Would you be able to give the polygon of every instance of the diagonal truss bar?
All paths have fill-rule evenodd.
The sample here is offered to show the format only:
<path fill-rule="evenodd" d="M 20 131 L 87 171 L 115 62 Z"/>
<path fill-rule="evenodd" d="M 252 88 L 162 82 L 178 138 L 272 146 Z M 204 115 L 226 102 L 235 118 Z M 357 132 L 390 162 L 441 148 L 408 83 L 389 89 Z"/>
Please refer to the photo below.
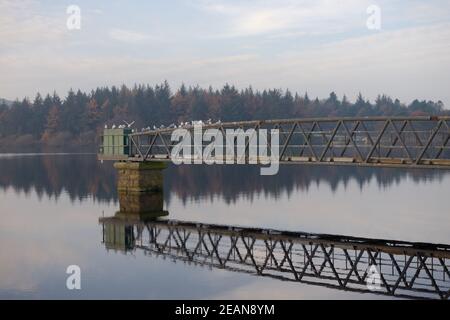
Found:
<path fill-rule="evenodd" d="M 393 148 L 397 142 L 398 141 L 398 137 L 396 136 L 392 144 L 389 148 L 389 149 L 386 154 L 385 157 L 389 157 L 391 153 Z M 404 121 L 403 121 L 402 125 L 399 131 L 399 134 L 403 133 L 404 129 L 405 129 L 408 122 L 406 120 Z"/>
<path fill-rule="evenodd" d="M 346 132 L 349 136 L 349 138 L 358 154 L 360 160 L 364 159 L 363 158 L 362 154 L 361 154 L 360 150 L 355 142 L 353 137 L 351 133 L 349 132 L 348 128 L 344 122 L 343 120 L 342 124 Z"/>
<path fill-rule="evenodd" d="M 437 125 L 434 129 L 427 142 L 421 151 L 415 162 L 416 165 L 419 164 L 426 152 L 429 147 L 434 139 L 436 135 L 440 129 L 444 121 L 440 120 Z"/>
<path fill-rule="evenodd" d="M 343 157 L 347 148 L 351 141 L 350 142 L 350 138 L 348 139 L 346 139 L 344 147 L 340 154 L 340 157 Z M 361 123 L 361 121 L 357 121 L 352 128 L 351 133 L 351 137 L 353 136 L 355 132 L 358 128 Z"/>
<path fill-rule="evenodd" d="M 385 132 L 388 126 L 389 122 L 390 121 L 386 120 L 373 145 L 366 157 L 365 161 L 367 164 L 370 160 L 377 146 L 380 143 L 381 139 Z"/>
<path fill-rule="evenodd" d="M 450 129 L 446 121 L 443 121 L 443 123 L 447 128 L 447 136 L 440 147 L 439 150 L 434 157 L 434 158 L 438 159 L 446 146 L 448 143 L 450 139 Z"/>
<path fill-rule="evenodd" d="M 403 150 L 407 153 L 407 155 L 411 161 L 413 161 L 413 157 L 412 157 L 410 152 L 406 145 L 397 128 L 395 124 L 392 120 L 389 120 L 390 123 L 393 128 L 396 135 L 396 136 L 402 145 L 403 146 Z"/>
<path fill-rule="evenodd" d="M 280 156 L 279 154 L 279 158 L 280 162 L 282 160 L 287 148 L 290 141 L 294 133 L 297 126 L 297 123 L 294 123 L 285 142 L 281 151 Z"/>
<path fill-rule="evenodd" d="M 310 140 L 310 138 L 316 124 L 315 122 L 312 128 L 310 133 L 309 131 L 308 137 L 306 134 L 304 130 L 302 125 L 299 122 L 299 127 L 306 143 L 311 153 L 314 157 L 316 161 L 319 161 L 319 159 L 317 156 L 316 152 L 315 152 Z"/>
<path fill-rule="evenodd" d="M 332 134 L 326 145 L 326 146 L 321 155 L 319 159 L 319 161 L 322 161 L 327 152 L 331 145 L 337 132 L 338 132 L 339 128 L 343 123 L 342 121 L 338 121 L 334 129 L 333 130 Z"/>

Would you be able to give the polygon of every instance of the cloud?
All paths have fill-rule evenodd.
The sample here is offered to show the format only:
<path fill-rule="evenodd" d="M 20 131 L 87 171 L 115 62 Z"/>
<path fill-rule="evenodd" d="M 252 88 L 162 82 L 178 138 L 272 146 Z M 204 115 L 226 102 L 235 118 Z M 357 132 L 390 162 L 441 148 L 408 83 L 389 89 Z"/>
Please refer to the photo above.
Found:
<path fill-rule="evenodd" d="M 360 91 L 371 99 L 375 98 L 377 94 L 384 93 L 397 97 L 404 101 L 410 101 L 415 98 L 424 99 L 442 100 L 448 108 L 450 104 L 450 96 L 445 89 L 450 82 L 450 23 L 440 25 L 408 28 L 387 32 L 377 33 L 328 43 L 301 51 L 283 52 L 276 60 L 280 62 L 272 68 L 265 70 L 271 80 L 290 87 L 295 83 L 299 86 L 305 88 L 310 88 L 311 94 L 325 96 L 332 90 L 354 96 Z"/>
<path fill-rule="evenodd" d="M 196 4 L 205 11 L 223 15 L 226 19 L 228 28 L 221 36 L 235 37 L 242 36 L 251 36 L 278 33 L 286 31 L 299 33 L 299 31 L 316 34 L 321 33 L 329 33 L 338 29 L 343 29 L 358 25 L 364 26 L 364 20 L 361 19 L 361 15 L 370 3 L 366 0 L 360 1 L 353 0 L 343 1 L 317 0 L 313 1 L 309 0 L 296 1 L 277 0 L 279 1 L 251 2 L 245 2 L 239 3 L 227 1 L 202 1 Z"/>
<path fill-rule="evenodd" d="M 105 12 L 101 9 L 92 9 L 88 11 L 92 13 L 94 14 L 101 15 L 105 14 L 103 13 Z"/>
<path fill-rule="evenodd" d="M 172 83 L 179 83 L 220 86 L 226 82 L 233 83 L 241 87 L 249 85 L 259 88 L 283 87 L 302 92 L 306 90 L 313 96 L 326 97 L 333 89 L 340 95 L 345 93 L 350 97 L 356 96 L 359 91 L 372 101 L 379 93 L 385 93 L 409 102 L 414 98 L 440 100 L 450 107 L 450 96 L 446 89 L 450 81 L 450 24 L 410 28 L 367 35 L 313 46 L 300 50 L 284 51 L 274 56 L 267 57 L 263 55 L 253 54 L 219 55 L 209 54 L 203 58 L 198 55 L 173 56 L 150 58 L 119 55 L 109 55 L 100 57 L 69 55 L 61 56 L 46 52 L 37 52 L 33 55 L 23 54 L 0 55 L 0 64 L 5 73 L 11 76 L 0 81 L 0 86 L 6 91 L 15 92 L 19 96 L 19 88 L 13 84 L 21 83 L 20 90 L 34 88 L 32 92 L 39 89 L 50 93 L 55 89 L 64 94 L 68 88 L 73 87 L 87 90 L 95 86 L 139 82 L 156 83 L 167 79 Z M 35 82 L 42 86 L 36 89 Z M 5 98 L 16 98 L 10 95 Z"/>
<path fill-rule="evenodd" d="M 0 79 L 0 97 L 11 99 L 33 96 L 37 91 L 65 93 L 70 87 L 88 90 L 96 86 L 138 82 L 157 83 L 166 79 L 173 85 L 179 83 L 220 86 L 227 82 L 241 87 L 250 85 L 259 89 L 281 87 L 324 97 L 332 90 L 353 96 L 360 91 L 370 100 L 380 93 L 385 93 L 407 101 L 415 98 L 441 100 L 450 107 L 450 95 L 447 89 L 450 83 L 450 50 L 449 5 L 437 6 L 443 2 L 395 1 L 376 0 L 382 10 L 382 32 L 372 32 L 366 29 L 366 8 L 373 1 L 293 0 L 240 1 L 230 0 L 199 1 L 184 0 L 177 4 L 180 15 L 171 11 L 169 15 L 161 3 L 156 3 L 151 14 L 157 17 L 150 22 L 144 10 L 133 12 L 133 26 L 114 26 L 124 9 L 104 7 L 102 16 L 87 16 L 81 32 L 68 32 L 65 28 L 65 10 L 42 3 L 6 0 L 0 2 L 0 70 L 9 77 Z M 124 4 L 130 11 L 135 7 Z"/>
<path fill-rule="evenodd" d="M 152 37 L 146 34 L 127 30 L 123 29 L 114 28 L 109 31 L 109 37 L 114 40 L 123 42 L 132 43 L 140 43 L 152 39 Z"/>
<path fill-rule="evenodd" d="M 11 95 L 2 95 L 14 99 L 15 95 L 22 98 L 20 91 L 25 90 L 32 98 L 38 91 L 44 93 L 56 91 L 64 95 L 69 88 L 88 90 L 97 86 L 142 83 L 158 83 L 167 79 L 174 83 L 178 83 L 191 81 L 206 85 L 210 82 L 214 84 L 227 81 L 255 59 L 255 55 L 239 55 L 199 57 L 193 56 L 176 57 L 138 58 L 133 56 L 117 55 L 112 55 L 97 57 L 87 55 L 83 57 L 76 55 L 70 55 L 61 56 L 55 53 L 38 51 L 32 56 L 24 54 L 18 55 L 14 54 L 0 55 L 0 64 L 4 73 L 12 75 L 7 78 L 0 78 L 0 89 L 14 93 Z M 19 88 L 15 83 L 21 83 Z M 186 75 L 190 75 L 188 80 Z"/>
<path fill-rule="evenodd" d="M 382 20 L 383 25 L 390 28 L 401 25 L 407 26 L 448 21 L 450 13 L 450 5 L 437 1 L 424 2 L 420 1 L 398 1 L 394 2 L 385 0 L 347 0 L 343 1 L 329 0 L 283 0 L 251 1 L 216 0 L 194 1 L 196 7 L 210 14 L 216 14 L 218 23 L 223 22 L 222 32 L 211 35 L 219 38 L 234 37 L 267 36 L 274 38 L 283 38 L 286 33 L 291 36 L 326 35 L 349 32 L 362 32 L 366 30 L 366 21 L 369 16 L 366 11 L 369 6 L 375 4 L 381 8 Z"/>
<path fill-rule="evenodd" d="M 38 13 L 36 1 L 11 1 L 5 0 L 0 3 L 0 40 L 3 48 L 10 48 L 27 45 L 40 46 L 54 43 L 62 40 L 65 35 L 65 27 L 64 20 L 51 16 L 45 16 Z"/>

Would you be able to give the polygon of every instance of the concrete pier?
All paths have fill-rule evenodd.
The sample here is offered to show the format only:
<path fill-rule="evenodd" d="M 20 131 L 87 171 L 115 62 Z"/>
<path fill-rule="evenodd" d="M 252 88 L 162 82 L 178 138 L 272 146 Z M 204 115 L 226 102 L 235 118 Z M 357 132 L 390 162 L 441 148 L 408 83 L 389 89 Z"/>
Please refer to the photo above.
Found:
<path fill-rule="evenodd" d="M 163 212 L 163 175 L 162 171 L 167 165 L 163 162 L 117 162 L 114 165 L 118 172 L 117 188 L 119 197 L 120 211 L 123 214 L 149 214 L 157 212 Z"/>
<path fill-rule="evenodd" d="M 117 187 L 118 191 L 135 192 L 163 192 L 163 177 L 162 170 L 168 166 L 163 162 L 116 162 L 114 165 L 118 172 L 118 182 Z"/>

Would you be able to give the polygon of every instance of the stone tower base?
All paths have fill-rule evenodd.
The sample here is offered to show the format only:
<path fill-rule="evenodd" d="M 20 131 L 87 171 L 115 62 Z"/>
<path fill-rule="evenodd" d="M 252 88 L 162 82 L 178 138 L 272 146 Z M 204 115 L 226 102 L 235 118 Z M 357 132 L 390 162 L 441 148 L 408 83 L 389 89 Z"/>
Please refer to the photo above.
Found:
<path fill-rule="evenodd" d="M 163 211 L 163 175 L 162 171 L 167 165 L 163 162 L 117 162 L 114 165 L 118 172 L 117 188 L 119 196 L 120 212 L 126 214 L 161 212 Z"/>

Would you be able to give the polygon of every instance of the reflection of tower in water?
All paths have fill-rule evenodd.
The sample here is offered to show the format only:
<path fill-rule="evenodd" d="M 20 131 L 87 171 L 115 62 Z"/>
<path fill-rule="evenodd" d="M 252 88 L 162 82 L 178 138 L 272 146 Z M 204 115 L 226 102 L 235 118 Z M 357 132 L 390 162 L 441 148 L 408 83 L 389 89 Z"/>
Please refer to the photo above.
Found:
<path fill-rule="evenodd" d="M 103 241 L 106 248 L 126 252 L 134 249 L 135 237 L 133 224 L 137 223 L 150 221 L 163 216 L 167 216 L 168 212 L 163 210 L 164 197 L 163 196 L 163 176 L 162 171 L 165 167 L 165 163 L 144 163 L 118 162 L 113 165 L 118 171 L 117 191 L 118 191 L 120 211 L 116 213 L 114 217 L 105 218 L 101 219 L 103 227 Z"/>

